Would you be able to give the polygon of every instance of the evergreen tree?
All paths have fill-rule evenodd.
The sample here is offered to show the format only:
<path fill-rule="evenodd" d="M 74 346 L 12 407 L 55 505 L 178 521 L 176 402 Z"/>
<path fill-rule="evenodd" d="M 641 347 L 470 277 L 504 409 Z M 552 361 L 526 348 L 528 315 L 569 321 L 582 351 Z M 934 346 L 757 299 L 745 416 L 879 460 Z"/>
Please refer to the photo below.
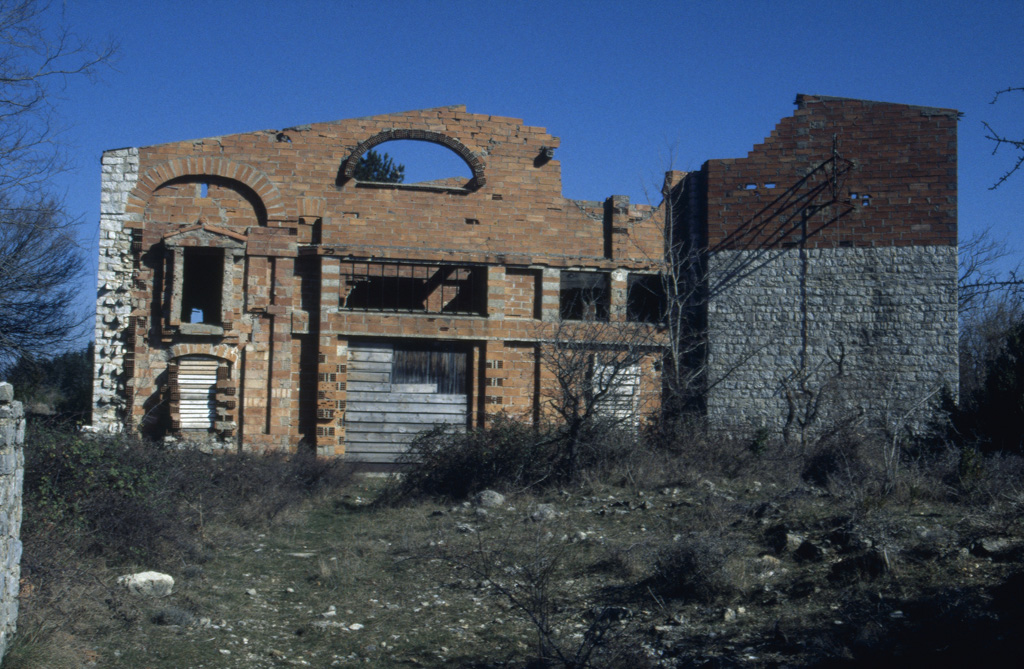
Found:
<path fill-rule="evenodd" d="M 1024 322 L 1019 322 L 1007 332 L 1002 349 L 996 357 L 988 361 L 985 380 L 978 403 L 979 430 L 987 439 L 989 448 L 1022 453 L 1024 442 Z"/>
<path fill-rule="evenodd" d="M 396 165 L 391 157 L 386 152 L 382 155 L 373 150 L 371 150 L 362 156 L 352 176 L 359 181 L 365 181 L 389 183 L 404 183 L 404 165 Z"/>
<path fill-rule="evenodd" d="M 33 356 L 24 352 L 0 374 L 14 386 L 16 398 L 38 410 L 78 419 L 87 418 L 91 405 L 93 346 L 90 342 L 86 348 L 66 352 L 49 358 Z"/>

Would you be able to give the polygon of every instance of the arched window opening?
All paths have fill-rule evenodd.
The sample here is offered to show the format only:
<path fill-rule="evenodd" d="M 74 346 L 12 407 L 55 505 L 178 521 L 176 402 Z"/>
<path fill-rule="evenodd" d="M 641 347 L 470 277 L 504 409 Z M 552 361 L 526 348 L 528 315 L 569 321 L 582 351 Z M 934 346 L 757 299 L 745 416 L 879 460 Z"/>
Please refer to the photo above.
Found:
<path fill-rule="evenodd" d="M 468 186 L 474 175 L 472 170 L 462 157 L 449 148 L 430 141 L 400 139 L 381 143 L 364 153 L 354 175 L 355 180 L 363 182 L 394 183 L 417 186 L 463 188 Z M 393 177 L 395 172 L 401 167 L 401 181 L 390 178 L 360 178 L 361 168 L 367 168 L 371 163 L 379 167 L 373 177 Z M 384 162 L 390 160 L 390 173 L 385 169 Z M 367 176 L 364 170 L 362 177 Z"/>
<path fill-rule="evenodd" d="M 147 204 L 147 216 L 150 221 L 177 224 L 194 224 L 199 217 L 216 226 L 239 230 L 255 226 L 265 226 L 267 222 L 267 210 L 258 194 L 247 185 L 239 181 L 213 175 L 190 174 L 174 178 L 161 184 L 154 192 Z"/>

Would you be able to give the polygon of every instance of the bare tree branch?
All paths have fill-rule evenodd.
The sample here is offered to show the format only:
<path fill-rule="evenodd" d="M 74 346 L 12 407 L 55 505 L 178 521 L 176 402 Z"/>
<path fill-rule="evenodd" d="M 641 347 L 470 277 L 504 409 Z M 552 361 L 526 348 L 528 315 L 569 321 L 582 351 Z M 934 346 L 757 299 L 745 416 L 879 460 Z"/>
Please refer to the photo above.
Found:
<path fill-rule="evenodd" d="M 1012 139 L 994 130 L 989 123 L 983 121 L 984 126 L 988 132 L 986 138 L 994 143 L 992 155 L 996 154 L 1000 148 L 1007 147 L 1018 152 L 1015 162 L 989 189 L 995 190 L 1006 181 L 1024 165 L 1024 138 Z M 1014 92 L 1024 92 L 1024 87 L 1009 87 L 996 92 L 989 104 L 996 104 L 1002 94 Z"/>
<path fill-rule="evenodd" d="M 1006 262 L 1014 253 L 1005 242 L 994 238 L 990 230 L 986 229 L 959 243 L 958 296 L 961 323 L 971 321 L 980 313 L 985 311 L 995 302 L 1006 302 L 1020 304 L 1024 301 L 1024 272 L 1020 261 L 1005 270 Z"/>
<path fill-rule="evenodd" d="M 57 102 L 69 76 L 93 76 L 99 67 L 108 63 L 117 48 L 112 43 L 97 46 L 75 35 L 61 21 L 53 22 L 57 9 L 37 0 L 0 0 L 0 359 L 17 354 L 55 353 L 73 343 L 85 318 L 74 306 L 79 282 L 87 265 L 76 241 L 76 221 L 67 215 L 59 198 L 52 196 L 50 187 L 53 176 L 63 170 L 67 163 L 57 120 Z"/>
<path fill-rule="evenodd" d="M 644 392 L 643 365 L 653 357 L 660 358 L 667 345 L 664 328 L 642 323 L 589 320 L 578 321 L 562 320 L 556 323 L 542 323 L 537 334 L 543 370 L 550 374 L 552 383 L 541 383 L 546 407 L 560 418 L 565 432 L 559 436 L 564 440 L 560 477 L 571 479 L 580 471 L 583 445 L 600 431 L 623 428 L 635 430 L 656 393 Z"/>
<path fill-rule="evenodd" d="M 1006 342 L 1006 334 L 1024 318 L 1024 272 L 1020 261 L 1006 269 L 1007 259 L 1015 254 L 1006 242 L 993 237 L 990 230 L 985 230 L 961 242 L 959 249 L 959 261 L 958 292 L 960 308 L 959 317 L 959 346 L 960 396 L 962 401 L 976 395 L 983 386 L 990 362 L 998 356 Z"/>

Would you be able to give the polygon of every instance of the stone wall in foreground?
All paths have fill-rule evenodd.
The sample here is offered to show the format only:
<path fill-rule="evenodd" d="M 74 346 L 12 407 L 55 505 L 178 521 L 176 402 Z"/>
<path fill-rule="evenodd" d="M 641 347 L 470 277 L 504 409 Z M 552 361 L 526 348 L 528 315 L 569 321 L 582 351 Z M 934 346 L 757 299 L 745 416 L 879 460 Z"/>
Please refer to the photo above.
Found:
<path fill-rule="evenodd" d="M 24 466 L 23 445 L 25 430 L 25 421 L 21 403 L 13 400 L 13 390 L 10 384 L 0 382 L 0 663 L 16 629 L 22 547 L 20 536 L 22 513 L 22 490 Z"/>

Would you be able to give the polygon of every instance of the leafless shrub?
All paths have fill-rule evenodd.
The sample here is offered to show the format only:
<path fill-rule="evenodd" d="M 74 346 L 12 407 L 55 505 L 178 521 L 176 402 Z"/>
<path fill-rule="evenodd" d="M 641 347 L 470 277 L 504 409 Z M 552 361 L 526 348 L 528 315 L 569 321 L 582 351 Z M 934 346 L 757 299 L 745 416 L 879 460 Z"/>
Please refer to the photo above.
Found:
<path fill-rule="evenodd" d="M 578 440 L 573 457 L 575 463 L 572 477 L 565 468 L 566 440 L 570 438 L 562 426 L 531 426 L 504 415 L 497 415 L 487 429 L 455 430 L 441 426 L 417 436 L 400 462 L 406 469 L 402 477 L 395 479 L 381 498 L 382 502 L 393 503 L 429 497 L 458 501 L 487 488 L 507 491 L 536 491 L 565 484 L 639 475 L 635 435 L 595 418 L 587 422 L 576 436 Z"/>
<path fill-rule="evenodd" d="M 154 624 L 159 625 L 167 625 L 186 626 L 193 622 L 194 618 L 193 614 L 186 610 L 178 607 L 170 606 L 156 610 L 150 617 L 150 621 Z"/>
<path fill-rule="evenodd" d="M 597 320 L 569 321 L 563 320 L 555 324 L 541 324 L 538 335 L 542 368 L 553 378 L 553 383 L 542 384 L 543 406 L 560 420 L 556 425 L 558 444 L 555 476 L 562 480 L 576 480 L 585 467 L 595 443 L 601 441 L 600 435 L 612 431 L 636 431 L 646 417 L 653 394 L 649 389 L 645 392 L 644 363 L 653 357 L 660 357 L 665 347 L 665 336 L 657 327 L 643 323 L 613 322 Z"/>
<path fill-rule="evenodd" d="M 859 488 L 867 484 L 871 477 L 871 468 L 865 458 L 863 445 L 859 439 L 841 438 L 828 440 L 820 443 L 809 454 L 802 473 L 803 478 L 809 482 L 822 487 L 846 487 Z"/>
<path fill-rule="evenodd" d="M 668 454 L 664 475 L 667 483 L 694 485 L 704 478 L 720 478 L 733 480 L 747 478 L 766 484 L 792 485 L 799 480 L 800 453 L 776 439 L 768 429 L 755 429 L 747 433 L 708 430 L 704 421 L 690 417 L 666 420 L 650 438 L 653 450 Z"/>
<path fill-rule="evenodd" d="M 627 608 L 614 605 L 593 605 L 585 592 L 581 592 L 575 577 L 583 567 L 571 544 L 554 540 L 551 525 L 536 525 L 521 531 L 509 531 L 502 540 L 484 542 L 478 538 L 464 541 L 447 541 L 442 544 L 439 557 L 451 565 L 457 574 L 481 582 L 492 595 L 504 599 L 532 630 L 535 638 L 535 654 L 526 664 L 530 667 L 562 667 L 569 669 L 619 666 L 626 654 L 618 634 L 625 622 L 632 614 Z"/>
<path fill-rule="evenodd" d="M 737 578 L 736 566 L 731 559 L 732 552 L 723 538 L 712 534 L 703 534 L 684 537 L 664 547 L 655 558 L 653 573 L 646 583 L 656 595 L 663 597 L 692 599 L 699 602 L 710 603 L 734 597 L 742 591 L 743 584 L 741 579 Z"/>

